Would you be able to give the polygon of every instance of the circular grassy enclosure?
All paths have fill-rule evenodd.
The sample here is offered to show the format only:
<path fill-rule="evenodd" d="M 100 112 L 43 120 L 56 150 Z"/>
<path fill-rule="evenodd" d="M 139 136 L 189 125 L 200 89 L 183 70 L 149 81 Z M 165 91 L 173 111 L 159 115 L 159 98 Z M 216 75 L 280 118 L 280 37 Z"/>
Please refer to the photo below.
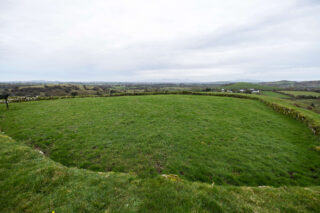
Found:
<path fill-rule="evenodd" d="M 312 148 L 320 143 L 319 137 L 313 136 L 308 128 L 300 122 L 273 111 L 262 103 L 252 100 L 223 97 L 180 95 L 156 95 L 154 96 L 139 96 L 104 98 L 81 98 L 11 104 L 11 108 L 7 111 L 1 106 L 0 128 L 18 141 L 22 141 L 42 151 L 51 158 L 67 166 L 83 168 L 99 171 L 132 172 L 142 177 L 149 177 L 161 174 L 176 174 L 188 180 L 219 184 L 246 185 L 254 186 L 259 185 L 319 185 L 320 163 L 319 153 Z"/>

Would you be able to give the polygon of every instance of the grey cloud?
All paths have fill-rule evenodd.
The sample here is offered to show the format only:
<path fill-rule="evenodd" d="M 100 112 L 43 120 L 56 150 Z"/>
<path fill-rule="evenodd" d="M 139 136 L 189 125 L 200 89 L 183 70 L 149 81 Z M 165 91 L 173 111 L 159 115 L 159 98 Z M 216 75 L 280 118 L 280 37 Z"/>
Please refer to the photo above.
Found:
<path fill-rule="evenodd" d="M 13 18 L 16 5 L 7 1 L 0 5 L 13 10 L 0 17 L 0 80 L 27 80 L 34 79 L 57 80 L 101 80 L 120 81 L 124 80 L 139 81 L 155 81 L 160 79 L 195 79 L 199 81 L 228 80 L 235 80 L 240 74 L 244 78 L 278 80 L 284 79 L 301 80 L 320 79 L 320 64 L 318 57 L 320 50 L 320 4 L 316 1 L 304 1 L 286 1 L 282 4 L 272 1 L 271 3 L 277 6 L 275 11 L 263 11 L 253 19 L 248 16 L 247 20 L 240 23 L 228 21 L 222 24 L 218 23 L 212 28 L 201 28 L 201 32 L 196 32 L 186 24 L 182 30 L 167 26 L 167 22 L 163 23 L 159 16 L 151 24 L 147 25 L 146 32 L 135 31 L 127 33 L 127 28 L 131 29 L 129 20 L 137 17 L 127 17 L 122 24 L 128 24 L 123 26 L 110 25 L 114 30 L 103 29 L 104 24 L 111 24 L 107 21 L 102 21 L 100 16 L 87 24 L 91 16 L 85 15 L 80 21 L 74 20 L 68 15 L 65 26 L 63 19 L 66 12 L 61 11 L 53 16 L 62 16 L 60 21 L 48 17 L 48 26 L 28 12 L 25 16 L 38 21 L 27 21 L 29 28 L 17 28 L 25 22 L 19 18 Z M 205 19 L 205 15 L 210 16 L 210 10 L 203 8 L 204 13 L 200 21 L 210 23 L 216 16 Z M 99 10 L 87 1 L 82 1 L 78 9 L 82 10 L 89 4 L 92 11 Z M 184 17 L 188 17 L 188 11 L 179 10 L 175 12 Z M 139 20 L 133 23 L 145 24 Z M 51 11 L 49 6 L 43 11 Z M 159 30 L 160 36 L 156 34 L 160 28 L 166 31 Z M 222 5 L 221 14 L 225 12 Z M 126 15 L 124 8 L 121 14 Z M 232 17 L 236 21 L 237 14 Z M 45 6 L 40 4 L 40 9 Z M 98 25 L 93 28 L 92 24 Z M 189 1 L 195 4 L 196 1 Z M 44 29 L 37 29 L 44 26 Z"/>

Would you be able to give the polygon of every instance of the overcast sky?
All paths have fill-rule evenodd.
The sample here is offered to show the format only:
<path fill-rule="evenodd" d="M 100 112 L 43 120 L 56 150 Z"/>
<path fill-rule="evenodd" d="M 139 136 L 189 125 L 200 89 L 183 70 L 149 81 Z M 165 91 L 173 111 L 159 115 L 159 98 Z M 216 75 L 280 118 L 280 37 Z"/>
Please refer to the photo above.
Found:
<path fill-rule="evenodd" d="M 320 80 L 320 0 L 163 0 L 159 1 L 145 0 L 0 0 L 0 81 L 25 80 L 95 81 L 198 81 L 205 82 L 231 80 L 255 80 L 268 81 L 285 79 L 290 80 Z"/>

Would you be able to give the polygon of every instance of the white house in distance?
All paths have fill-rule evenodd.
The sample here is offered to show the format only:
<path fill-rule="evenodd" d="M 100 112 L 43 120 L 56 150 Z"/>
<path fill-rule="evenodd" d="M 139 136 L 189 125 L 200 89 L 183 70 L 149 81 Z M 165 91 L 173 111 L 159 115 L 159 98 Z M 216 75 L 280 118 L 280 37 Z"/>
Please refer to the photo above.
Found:
<path fill-rule="evenodd" d="M 256 90 L 252 88 L 249 89 L 250 92 L 248 93 L 255 94 L 260 94 L 260 90 Z M 223 89 L 221 89 L 221 92 L 226 92 L 231 93 L 234 91 L 227 89 L 229 90 Z M 238 92 L 243 93 L 244 93 L 249 90 L 246 89 L 239 89 Z"/>

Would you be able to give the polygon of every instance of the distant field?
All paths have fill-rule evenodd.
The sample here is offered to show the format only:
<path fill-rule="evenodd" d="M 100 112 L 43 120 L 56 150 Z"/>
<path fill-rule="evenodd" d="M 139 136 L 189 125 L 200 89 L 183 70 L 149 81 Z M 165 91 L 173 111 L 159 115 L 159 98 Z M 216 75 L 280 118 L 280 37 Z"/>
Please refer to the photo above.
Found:
<path fill-rule="evenodd" d="M 289 100 L 293 105 L 309 110 L 313 111 L 317 113 L 320 113 L 320 100 L 318 97 L 317 99 L 313 98 L 308 98 L 310 99 L 304 98 L 298 98 L 302 95 L 307 97 L 309 96 L 320 97 L 319 95 L 320 93 L 304 91 L 281 91 L 281 93 L 276 92 L 268 91 L 262 91 L 262 93 L 263 95 L 277 98 L 288 99 L 292 99 L 290 100 Z M 290 94 L 295 96 L 297 98 L 293 98 L 293 97 L 282 93 L 285 93 Z"/>
<path fill-rule="evenodd" d="M 320 81 L 286 81 L 279 81 L 275 82 L 265 82 L 261 84 L 265 85 L 272 86 L 283 88 L 298 88 L 302 89 L 311 88 L 317 89 L 315 88 L 320 88 Z"/>
<path fill-rule="evenodd" d="M 319 138 L 312 135 L 307 127 L 299 122 L 274 111 L 258 101 L 234 98 L 181 95 L 158 95 L 153 96 L 118 97 L 108 98 L 81 98 L 11 104 L 9 112 L 2 104 L 0 110 L 0 125 L 1 129 L 18 141 L 23 142 L 45 152 L 50 158 L 67 166 L 90 169 L 96 171 L 111 172 L 109 171 L 136 173 L 140 178 L 154 177 L 160 174 L 176 174 L 185 180 L 219 184 L 256 186 L 263 185 L 279 186 L 284 185 L 292 185 L 305 186 L 319 184 L 320 164 L 319 154 L 314 149 L 320 142 Z"/>
<path fill-rule="evenodd" d="M 298 105 L 303 108 L 308 109 L 320 114 L 320 99 L 298 99 L 294 100 L 294 103 Z"/>
<path fill-rule="evenodd" d="M 240 82 L 238 83 L 234 83 L 229 85 L 225 85 L 221 86 L 221 88 L 230 89 L 237 89 L 235 90 L 244 89 L 252 89 L 250 88 L 254 89 L 265 90 L 269 91 L 267 90 L 273 90 L 278 89 L 280 88 L 274 87 L 258 84 L 248 83 L 244 82 Z"/>
<path fill-rule="evenodd" d="M 280 91 L 283 93 L 291 95 L 298 97 L 299 96 L 309 96 L 320 97 L 320 93 L 316 92 L 308 91 Z"/>
<path fill-rule="evenodd" d="M 292 98 L 290 96 L 282 94 L 276 92 L 268 91 L 262 91 L 262 94 L 267 96 L 279 98 Z"/>

